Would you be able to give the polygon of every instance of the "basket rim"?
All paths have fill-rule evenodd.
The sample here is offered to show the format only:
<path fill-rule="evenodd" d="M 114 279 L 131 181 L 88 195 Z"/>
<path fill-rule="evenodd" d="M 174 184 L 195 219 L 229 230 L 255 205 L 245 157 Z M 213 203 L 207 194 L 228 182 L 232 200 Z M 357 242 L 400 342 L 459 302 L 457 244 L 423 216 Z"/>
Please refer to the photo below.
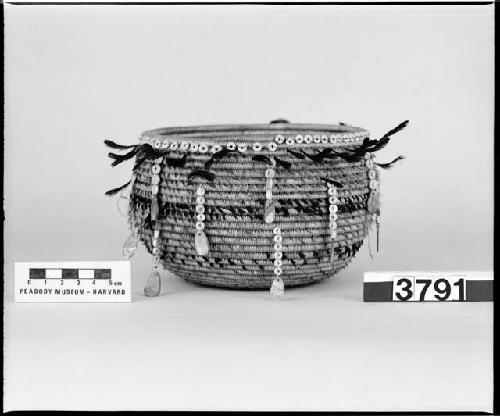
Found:
<path fill-rule="evenodd" d="M 187 126 L 165 127 L 147 130 L 141 134 L 145 137 L 165 136 L 174 135 L 176 136 L 181 135 L 214 134 L 226 133 L 231 134 L 272 134 L 278 132 L 286 132 L 290 131 L 299 132 L 308 132 L 313 131 L 333 133 L 345 133 L 368 132 L 363 128 L 345 124 L 328 124 L 306 123 L 275 123 L 271 124 L 261 123 L 252 123 L 250 124 L 215 124 Z"/>

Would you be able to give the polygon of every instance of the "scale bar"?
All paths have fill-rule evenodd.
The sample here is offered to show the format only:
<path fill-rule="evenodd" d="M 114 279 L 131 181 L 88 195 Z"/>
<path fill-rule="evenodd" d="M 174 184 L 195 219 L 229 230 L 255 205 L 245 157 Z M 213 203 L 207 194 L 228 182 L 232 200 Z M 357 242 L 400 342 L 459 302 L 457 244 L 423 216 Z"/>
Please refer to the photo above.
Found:
<path fill-rule="evenodd" d="M 29 268 L 29 279 L 39 280 L 56 279 L 77 279 L 92 280 L 96 279 L 103 280 L 107 280 L 111 279 L 111 269 L 89 269 L 67 268 Z"/>

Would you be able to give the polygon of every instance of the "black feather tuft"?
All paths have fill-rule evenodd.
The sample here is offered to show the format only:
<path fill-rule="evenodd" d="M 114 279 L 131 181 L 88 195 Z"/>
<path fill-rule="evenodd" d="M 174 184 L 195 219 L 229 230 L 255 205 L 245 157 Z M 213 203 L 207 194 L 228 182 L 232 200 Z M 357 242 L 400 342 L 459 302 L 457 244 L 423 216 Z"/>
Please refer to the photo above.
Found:
<path fill-rule="evenodd" d="M 188 182 L 190 182 L 193 178 L 198 177 L 213 182 L 215 178 L 215 174 L 206 170 L 198 169 L 194 169 L 188 176 Z"/>
<path fill-rule="evenodd" d="M 402 130 L 408 125 L 409 121 L 410 120 L 405 120 L 405 121 L 401 123 L 393 129 L 388 132 L 371 147 L 366 150 L 369 152 L 375 152 L 382 149 L 383 148 L 389 143 L 391 136 Z"/>
<path fill-rule="evenodd" d="M 104 140 L 104 144 L 108 147 L 114 149 L 125 149 L 134 148 L 138 146 L 136 145 L 121 145 L 111 140 Z"/>
<path fill-rule="evenodd" d="M 322 177 L 321 179 L 326 182 L 332 184 L 338 188 L 343 188 L 343 184 L 339 182 L 332 179 L 326 177 Z"/>
<path fill-rule="evenodd" d="M 264 155 L 263 155 L 257 154 L 259 155 L 254 155 L 252 158 L 252 160 L 259 162 L 261 162 L 265 163 L 269 165 L 271 165 L 271 159 Z"/>
<path fill-rule="evenodd" d="M 111 152 L 108 153 L 108 157 L 115 160 L 112 162 L 112 166 L 115 166 L 121 163 L 134 157 L 137 153 L 138 148 L 135 148 L 129 152 L 125 154 L 121 155 Z"/>
<path fill-rule="evenodd" d="M 210 169 L 210 168 L 215 161 L 221 159 L 231 152 L 234 151 L 227 148 L 223 148 L 223 149 L 217 152 L 206 162 L 204 166 L 206 170 Z"/>
<path fill-rule="evenodd" d="M 182 158 L 167 158 L 166 157 L 165 162 L 168 166 L 175 167 L 184 167 L 186 163 L 188 155 L 188 153 L 185 153 Z"/>
<path fill-rule="evenodd" d="M 106 193 L 105 191 L 105 195 L 110 196 L 112 196 L 116 194 L 127 187 L 130 183 L 132 181 L 128 181 L 128 182 L 121 186 L 107 191 Z"/>
<path fill-rule="evenodd" d="M 280 159 L 276 157 L 273 157 L 277 165 L 281 166 L 282 167 L 287 170 L 290 170 L 291 166 L 291 163 Z"/>
<path fill-rule="evenodd" d="M 287 149 L 288 152 L 294 156 L 299 159 L 305 159 L 305 157 L 303 153 L 301 153 L 294 151 L 290 149 Z"/>
<path fill-rule="evenodd" d="M 386 163 L 373 163 L 383 169 L 387 170 L 390 169 L 399 162 L 405 159 L 405 156 L 401 155 L 399 156 L 390 162 Z"/>

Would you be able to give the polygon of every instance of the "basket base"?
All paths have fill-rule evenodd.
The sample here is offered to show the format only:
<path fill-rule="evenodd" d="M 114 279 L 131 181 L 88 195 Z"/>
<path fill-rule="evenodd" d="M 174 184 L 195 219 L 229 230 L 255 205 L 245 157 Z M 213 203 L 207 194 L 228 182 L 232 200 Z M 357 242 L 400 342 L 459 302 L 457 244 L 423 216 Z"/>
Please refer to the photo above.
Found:
<path fill-rule="evenodd" d="M 220 275 L 216 277 L 211 274 L 190 273 L 186 271 L 165 262 L 162 263 L 165 269 L 177 276 L 191 283 L 197 284 L 206 287 L 240 290 L 269 290 L 273 281 L 273 277 L 262 276 L 262 274 L 253 276 L 250 279 L 248 275 L 243 276 L 233 275 L 226 276 Z M 342 265 L 329 272 L 319 270 L 294 276 L 291 278 L 281 275 L 286 287 L 299 287 L 317 283 L 328 278 L 332 278 L 342 270 L 349 264 L 353 257 L 349 257 L 343 261 Z"/>

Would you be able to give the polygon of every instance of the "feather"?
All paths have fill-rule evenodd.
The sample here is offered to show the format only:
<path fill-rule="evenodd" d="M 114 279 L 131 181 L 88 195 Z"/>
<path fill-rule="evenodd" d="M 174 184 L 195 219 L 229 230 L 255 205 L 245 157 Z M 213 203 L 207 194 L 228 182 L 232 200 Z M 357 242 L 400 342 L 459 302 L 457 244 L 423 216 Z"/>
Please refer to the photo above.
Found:
<path fill-rule="evenodd" d="M 115 166 L 123 162 L 132 158 L 136 155 L 137 151 L 137 148 L 135 148 L 129 152 L 125 154 L 121 155 L 111 152 L 108 153 L 108 157 L 109 157 L 114 160 L 111 165 Z"/>
<path fill-rule="evenodd" d="M 371 152 L 375 152 L 382 149 L 383 148 L 389 143 L 390 139 L 391 136 L 402 130 L 408 125 L 409 121 L 410 120 L 405 120 L 405 121 L 401 123 L 393 129 L 388 132 L 371 147 L 366 151 Z"/>
<path fill-rule="evenodd" d="M 399 162 L 405 159 L 405 156 L 401 155 L 399 156 L 390 162 L 386 163 L 379 163 L 375 162 L 374 164 L 378 166 L 383 169 L 387 169 L 386 170 L 391 168 Z"/>
<path fill-rule="evenodd" d="M 329 156 L 333 151 L 333 149 L 329 148 L 327 148 L 315 154 L 309 154 L 302 150 L 303 154 L 314 162 L 316 163 L 320 162 L 325 158 Z"/>
<path fill-rule="evenodd" d="M 206 162 L 204 166 L 206 170 L 210 169 L 210 168 L 215 161 L 221 159 L 231 152 L 234 151 L 227 148 L 223 148 L 223 149 L 217 152 Z"/>
<path fill-rule="evenodd" d="M 118 144 L 113 141 L 109 140 L 104 140 L 104 144 L 108 147 L 114 149 L 125 149 L 134 148 L 138 145 L 122 145 Z"/>
<path fill-rule="evenodd" d="M 263 162 L 269 165 L 271 165 L 271 160 L 266 156 L 258 154 L 259 155 L 254 155 L 252 158 L 252 160 L 259 162 Z"/>
<path fill-rule="evenodd" d="M 112 196 L 116 194 L 127 187 L 130 183 L 132 181 L 128 181 L 128 182 L 121 186 L 107 191 L 106 193 L 105 191 L 105 195 L 110 196 Z"/>
<path fill-rule="evenodd" d="M 326 177 L 322 177 L 321 180 L 326 181 L 324 182 L 330 183 L 334 185 L 338 188 L 343 188 L 343 184 L 339 182 L 332 179 Z"/>
<path fill-rule="evenodd" d="M 165 158 L 165 162 L 168 166 L 175 167 L 184 167 L 186 163 L 188 155 L 188 153 L 185 153 L 182 158 Z"/>
<path fill-rule="evenodd" d="M 276 157 L 274 157 L 275 162 L 282 167 L 287 170 L 290 170 L 291 166 L 291 163 L 280 159 Z"/>
<path fill-rule="evenodd" d="M 300 159 L 304 159 L 305 158 L 304 154 L 294 151 L 290 149 L 287 149 L 288 152 L 294 156 Z"/>
<path fill-rule="evenodd" d="M 215 174 L 206 170 L 198 169 L 194 169 L 188 176 L 188 183 L 192 178 L 196 177 L 200 177 L 207 180 L 211 182 L 215 179 Z"/>
<path fill-rule="evenodd" d="M 354 162 L 359 160 L 362 158 L 362 154 L 353 154 L 349 153 L 337 152 L 332 151 L 332 156 L 340 157 L 341 158 L 349 162 Z"/>

